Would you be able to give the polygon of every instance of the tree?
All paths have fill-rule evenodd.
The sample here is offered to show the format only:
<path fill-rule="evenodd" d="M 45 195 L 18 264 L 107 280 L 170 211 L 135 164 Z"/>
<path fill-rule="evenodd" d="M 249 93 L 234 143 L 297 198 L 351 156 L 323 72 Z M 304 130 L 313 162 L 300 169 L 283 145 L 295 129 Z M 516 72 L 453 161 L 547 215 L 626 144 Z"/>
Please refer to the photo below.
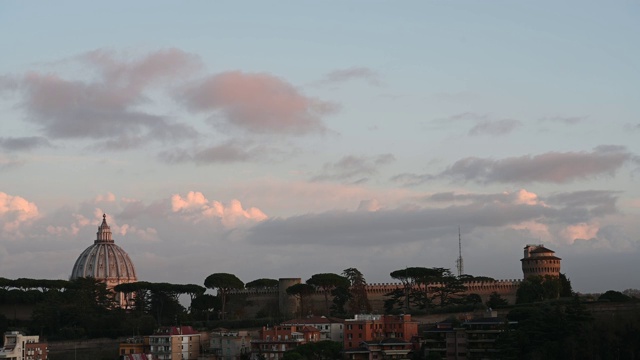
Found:
<path fill-rule="evenodd" d="M 314 291 L 314 287 L 308 284 L 298 283 L 287 288 L 285 292 L 289 295 L 294 296 L 298 299 L 298 303 L 300 304 L 300 317 L 304 316 L 304 308 L 306 300 Z"/>
<path fill-rule="evenodd" d="M 205 319 L 208 324 L 211 312 L 222 308 L 220 298 L 209 294 L 202 294 L 196 297 L 195 297 L 191 304 L 192 310 L 197 311 L 205 315 Z"/>
<path fill-rule="evenodd" d="M 501 295 L 494 291 L 490 295 L 489 300 L 486 302 L 486 306 L 493 309 L 506 306 L 508 305 L 508 301 L 507 300 L 502 298 Z"/>
<path fill-rule="evenodd" d="M 346 315 L 345 304 L 350 301 L 352 296 L 348 288 L 343 286 L 339 286 L 330 291 L 333 298 L 331 309 L 331 315 L 336 316 L 344 317 Z"/>
<path fill-rule="evenodd" d="M 217 293 L 220 298 L 222 307 L 222 319 L 225 319 L 225 308 L 227 297 L 230 292 L 235 289 L 241 289 L 244 287 L 244 283 L 238 278 L 235 275 L 227 273 L 215 273 L 210 275 L 205 279 L 204 283 L 205 287 L 212 289 L 216 289 Z"/>
<path fill-rule="evenodd" d="M 350 290 L 349 309 L 353 314 L 364 313 L 369 313 L 373 310 L 368 299 L 366 287 L 367 283 L 362 273 L 357 268 L 348 268 L 343 271 L 342 275 L 348 279 L 350 283 L 349 292 Z"/>
<path fill-rule="evenodd" d="M 561 297 L 571 297 L 574 295 L 571 284 L 570 280 L 567 278 L 565 274 L 561 273 L 559 273 L 560 292 L 559 295 Z"/>
<path fill-rule="evenodd" d="M 297 346 L 295 349 L 285 352 L 283 360 L 332 360 L 341 358 L 341 352 L 343 347 L 341 342 L 337 342 L 328 340 L 323 340 L 316 342 L 311 342 Z"/>
<path fill-rule="evenodd" d="M 630 297 L 620 292 L 612 290 L 608 290 L 598 298 L 598 301 L 622 302 L 628 302 L 632 299 Z"/>
<path fill-rule="evenodd" d="M 319 290 L 323 290 L 325 301 L 325 314 L 329 316 L 329 302 L 328 298 L 330 293 L 334 288 L 341 287 L 349 287 L 349 280 L 345 277 L 337 274 L 331 273 L 321 273 L 319 274 L 315 274 L 305 282 L 310 285 Z"/>
<path fill-rule="evenodd" d="M 245 288 L 249 289 L 250 288 L 256 289 L 277 288 L 279 284 L 279 281 L 275 279 L 261 278 L 262 279 L 257 279 L 252 281 L 245 284 Z"/>
<path fill-rule="evenodd" d="M 439 283 L 439 286 L 434 286 L 433 291 L 432 299 L 439 299 L 440 306 L 445 306 L 452 302 L 454 296 L 455 296 L 466 291 L 466 287 L 463 282 L 451 273 L 449 269 L 439 268 L 433 268 L 432 270 L 439 272 L 434 277 L 430 277 L 432 281 Z"/>
<path fill-rule="evenodd" d="M 523 281 L 522 281 L 517 290 L 516 295 L 516 304 L 537 302 L 541 301 L 545 299 L 545 290 L 542 284 L 544 280 L 542 276 L 529 276 Z"/>
<path fill-rule="evenodd" d="M 432 269 L 421 267 L 408 267 L 408 268 L 396 270 L 390 273 L 391 277 L 402 282 L 404 293 L 404 310 L 408 312 L 411 308 L 411 298 L 413 290 L 420 287 L 420 285 L 424 286 L 424 296 L 421 296 L 422 300 L 422 307 L 425 307 L 428 297 L 428 289 L 427 284 L 432 282 L 432 277 L 437 274 L 437 271 L 432 271 Z M 398 296 L 398 292 L 393 292 L 394 296 Z"/>

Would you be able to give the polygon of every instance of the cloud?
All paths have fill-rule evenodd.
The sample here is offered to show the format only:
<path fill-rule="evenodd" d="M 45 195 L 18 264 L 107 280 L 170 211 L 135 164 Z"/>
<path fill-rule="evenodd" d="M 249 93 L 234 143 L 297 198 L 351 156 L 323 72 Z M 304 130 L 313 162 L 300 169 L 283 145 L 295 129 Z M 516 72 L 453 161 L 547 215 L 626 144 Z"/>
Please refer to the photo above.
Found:
<path fill-rule="evenodd" d="M 9 152 L 14 151 L 28 151 L 36 148 L 43 147 L 51 147 L 51 144 L 46 138 L 37 136 L 32 136 L 30 137 L 0 137 L 0 149 L 2 149 Z"/>
<path fill-rule="evenodd" d="M 39 213 L 37 205 L 19 196 L 13 196 L 0 191 L 0 228 L 4 236 L 11 237 L 22 237 L 22 233 L 20 233 L 20 228 L 23 224 L 36 219 L 39 215 Z"/>
<path fill-rule="evenodd" d="M 218 145 L 214 145 L 209 147 L 191 150 L 179 149 L 161 152 L 158 157 L 165 162 L 173 164 L 189 162 L 193 162 L 200 165 L 218 163 L 227 163 L 253 161 L 264 158 L 266 154 L 272 152 L 273 148 L 268 150 L 266 146 L 247 142 L 229 141 Z"/>
<path fill-rule="evenodd" d="M 150 53 L 142 57 L 126 60 L 118 59 L 113 52 L 98 50 L 83 54 L 74 58 L 91 71 L 97 72 L 97 76 L 91 80 L 82 80 L 67 78 L 55 73 L 43 73 L 32 71 L 13 79 L 17 85 L 10 87 L 19 92 L 22 98 L 22 107 L 27 113 L 27 120 L 39 126 L 41 131 L 50 138 L 101 139 L 109 140 L 102 147 L 110 149 L 121 147 L 129 138 L 137 141 L 168 140 L 193 136 L 197 133 L 188 125 L 171 122 L 168 117 L 154 114 L 140 110 L 139 106 L 152 102 L 146 93 L 151 86 L 163 81 L 180 79 L 199 68 L 199 62 L 196 56 L 174 49 L 168 49 Z M 5 91 L 10 88 L 4 84 Z"/>
<path fill-rule="evenodd" d="M 204 112 L 217 114 L 212 120 L 215 124 L 230 125 L 254 133 L 281 133 L 298 135 L 312 133 L 324 133 L 327 129 L 322 121 L 322 117 L 335 111 L 337 107 L 330 103 L 305 96 L 296 88 L 282 79 L 269 74 L 244 73 L 239 71 L 233 71 L 210 76 L 201 81 L 186 87 L 177 97 L 182 100 L 186 107 L 193 112 Z"/>
<path fill-rule="evenodd" d="M 14 156 L 9 157 L 2 154 L 0 154 L 0 171 L 3 171 L 13 169 L 23 165 L 24 161 L 19 159 Z"/>
<path fill-rule="evenodd" d="M 568 208 L 581 208 L 588 209 L 589 213 L 595 216 L 601 216 L 613 214 L 618 212 L 616 205 L 619 192 L 614 191 L 592 190 L 583 190 L 585 191 L 580 191 L 560 193 L 553 194 L 545 197 L 545 201 L 551 205 L 562 206 Z"/>
<path fill-rule="evenodd" d="M 339 83 L 346 82 L 352 80 L 356 80 L 360 79 L 365 81 L 369 84 L 374 86 L 378 86 L 381 84 L 379 76 L 376 72 L 366 67 L 353 67 L 351 68 L 334 70 L 326 75 L 322 82 L 325 83 Z"/>
<path fill-rule="evenodd" d="M 328 163 L 324 164 L 321 174 L 315 176 L 310 180 L 315 181 L 338 180 L 343 181 L 360 177 L 355 180 L 360 183 L 368 181 L 366 177 L 377 173 L 378 167 L 394 162 L 396 158 L 391 154 L 381 154 L 376 156 L 354 156 L 352 155 L 346 156 L 334 163 Z"/>
<path fill-rule="evenodd" d="M 585 116 L 571 116 L 567 117 L 557 116 L 555 117 L 549 117 L 541 118 L 540 121 L 543 122 L 548 122 L 561 123 L 567 125 L 576 125 L 585 121 L 586 121 L 587 117 Z"/>
<path fill-rule="evenodd" d="M 599 230 L 599 226 L 595 221 L 590 223 L 580 223 L 568 226 L 562 231 L 562 235 L 571 243 L 577 240 L 589 240 L 594 239 L 597 235 Z"/>
<path fill-rule="evenodd" d="M 481 121 L 470 129 L 469 132 L 470 135 L 488 135 L 495 136 L 504 135 L 510 133 L 523 124 L 520 121 L 511 119 L 504 119 L 502 120 L 485 120 Z"/>
<path fill-rule="evenodd" d="M 539 205 L 546 206 L 544 202 L 539 199 L 538 195 L 525 189 L 521 189 L 516 191 L 507 191 L 500 193 L 487 194 L 444 192 L 436 193 L 423 197 L 422 199 L 428 202 L 433 202 L 440 203 L 444 202 L 455 203 L 486 203 L 509 204 Z"/>
<path fill-rule="evenodd" d="M 448 126 L 450 123 L 469 122 L 474 124 L 467 133 L 471 136 L 485 135 L 492 136 L 499 136 L 508 134 L 522 126 L 522 122 L 514 119 L 496 119 L 488 114 L 472 112 L 464 112 L 445 118 L 437 119 L 431 122 L 438 127 Z"/>
<path fill-rule="evenodd" d="M 403 183 L 407 186 L 417 185 L 435 179 L 445 178 L 465 182 L 472 181 L 485 184 L 492 183 L 554 183 L 559 184 L 606 175 L 613 176 L 618 169 L 628 162 L 638 160 L 624 148 L 615 146 L 600 146 L 589 152 L 550 152 L 534 156 L 528 155 L 497 160 L 487 158 L 469 157 L 459 160 L 439 174 L 415 174 L 407 173 L 394 176 L 392 180 Z"/>
<path fill-rule="evenodd" d="M 171 197 L 171 210 L 190 222 L 197 223 L 212 218 L 219 218 L 225 227 L 235 227 L 243 223 L 252 222 L 259 222 L 269 218 L 260 209 L 253 207 L 244 210 L 239 200 L 234 199 L 229 204 L 225 205 L 217 201 L 209 201 L 202 193 L 198 192 L 190 191 L 183 197 L 177 193 Z"/>

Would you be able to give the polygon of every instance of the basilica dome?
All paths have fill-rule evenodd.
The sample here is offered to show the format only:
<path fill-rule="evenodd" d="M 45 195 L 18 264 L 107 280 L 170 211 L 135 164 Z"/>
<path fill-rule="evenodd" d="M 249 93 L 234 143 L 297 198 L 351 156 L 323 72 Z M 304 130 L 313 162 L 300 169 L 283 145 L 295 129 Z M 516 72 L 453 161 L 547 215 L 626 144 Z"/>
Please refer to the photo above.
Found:
<path fill-rule="evenodd" d="M 92 277 L 106 283 L 107 287 L 111 289 L 117 285 L 124 283 L 136 282 L 137 278 L 134 266 L 128 254 L 120 247 L 114 243 L 111 231 L 106 221 L 106 215 L 103 215 L 103 220 L 98 230 L 96 239 L 92 245 L 82 252 L 75 262 L 70 279 L 74 279 L 84 277 Z"/>

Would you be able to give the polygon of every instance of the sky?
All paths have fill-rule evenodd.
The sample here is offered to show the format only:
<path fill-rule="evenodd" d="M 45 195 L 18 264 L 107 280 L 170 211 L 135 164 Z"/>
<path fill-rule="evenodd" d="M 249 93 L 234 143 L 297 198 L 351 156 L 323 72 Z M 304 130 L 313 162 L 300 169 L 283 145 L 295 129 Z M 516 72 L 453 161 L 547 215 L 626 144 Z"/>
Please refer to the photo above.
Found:
<path fill-rule="evenodd" d="M 640 288 L 637 261 L 640 251 L 640 66 L 640 3 L 628 1 L 488 1 L 226 1 L 0 2 L 0 172 L 0 277 L 67 279 L 77 256 L 94 241 L 104 213 L 117 243 L 131 256 L 141 281 L 202 284 L 209 274 L 228 271 L 246 282 L 261 278 L 308 278 L 317 273 L 340 273 L 346 268 L 357 267 L 371 284 L 394 282 L 388 273 L 407 267 L 445 267 L 455 271 L 460 230 L 465 273 L 504 279 L 522 279 L 521 260 L 525 244 L 544 244 L 562 258 L 562 269 L 577 291 L 585 293 Z"/>

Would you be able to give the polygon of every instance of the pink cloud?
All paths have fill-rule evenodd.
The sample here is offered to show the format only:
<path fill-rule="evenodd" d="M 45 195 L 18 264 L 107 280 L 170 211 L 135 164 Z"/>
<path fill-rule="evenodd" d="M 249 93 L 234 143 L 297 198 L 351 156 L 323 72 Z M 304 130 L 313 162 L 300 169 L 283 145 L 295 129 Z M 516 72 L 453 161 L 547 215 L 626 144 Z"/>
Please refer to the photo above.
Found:
<path fill-rule="evenodd" d="M 235 199 L 231 201 L 226 205 L 218 201 L 210 201 L 200 192 L 189 191 L 184 198 L 178 194 L 174 194 L 171 198 L 171 208 L 173 212 L 178 214 L 185 220 L 195 223 L 214 218 L 220 219 L 224 227 L 231 228 L 249 222 L 259 222 L 269 218 L 260 209 L 253 207 L 244 209 L 240 201 Z"/>
<path fill-rule="evenodd" d="M 267 74 L 245 73 L 238 71 L 233 71 L 211 76 L 198 83 L 186 88 L 181 96 L 188 108 L 193 111 L 208 112 L 219 112 L 227 123 L 251 132 L 260 133 L 283 133 L 302 134 L 327 131 L 321 119 L 322 116 L 335 111 L 335 105 L 305 96 L 296 88 L 280 78 Z"/>
<path fill-rule="evenodd" d="M 3 192 L 0 192 L 0 224 L 4 232 L 20 235 L 19 229 L 22 224 L 34 219 L 39 216 L 38 208 L 35 203 L 30 202 L 24 198 L 7 194 Z"/>
<path fill-rule="evenodd" d="M 592 239 L 596 237 L 600 228 L 599 224 L 595 222 L 591 222 L 589 223 L 580 223 L 572 225 L 567 226 L 565 229 L 561 231 L 561 235 L 571 243 L 577 240 L 588 240 Z"/>

